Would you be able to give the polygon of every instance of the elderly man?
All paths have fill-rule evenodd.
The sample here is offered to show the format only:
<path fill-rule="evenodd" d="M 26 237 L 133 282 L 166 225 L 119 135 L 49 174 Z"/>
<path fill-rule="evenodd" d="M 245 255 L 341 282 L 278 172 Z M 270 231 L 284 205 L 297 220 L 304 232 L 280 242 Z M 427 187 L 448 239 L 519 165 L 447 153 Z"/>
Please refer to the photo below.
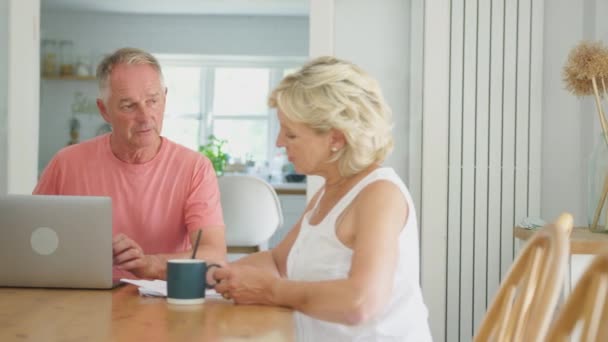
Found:
<path fill-rule="evenodd" d="M 141 278 L 166 278 L 166 261 L 172 258 L 189 257 L 198 231 L 203 230 L 196 257 L 222 263 L 226 257 L 224 226 L 216 175 L 210 161 L 199 153 L 181 146 L 160 135 L 163 119 L 167 91 L 159 63 L 152 55 L 139 49 L 123 48 L 106 57 L 98 66 L 97 73 L 100 94 L 97 105 L 102 116 L 112 127 L 112 132 L 63 149 L 57 153 L 46 168 L 33 194 L 108 196 L 112 198 L 113 216 L 113 260 L 115 276 L 135 276 Z"/>

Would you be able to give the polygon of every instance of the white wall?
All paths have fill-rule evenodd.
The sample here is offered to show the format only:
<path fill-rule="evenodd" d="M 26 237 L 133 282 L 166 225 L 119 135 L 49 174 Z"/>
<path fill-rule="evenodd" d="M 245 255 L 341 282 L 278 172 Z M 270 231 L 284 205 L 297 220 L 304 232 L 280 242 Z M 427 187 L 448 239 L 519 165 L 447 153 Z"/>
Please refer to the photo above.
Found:
<path fill-rule="evenodd" d="M 184 16 L 98 14 L 71 12 L 65 13 L 43 12 L 41 18 L 41 34 L 43 38 L 73 40 L 75 55 L 91 55 L 91 60 L 96 64 L 102 55 L 124 46 L 135 46 L 158 54 L 239 55 L 276 56 L 308 56 L 308 17 Z M 69 123 L 75 91 L 81 91 L 93 101 L 96 96 L 96 81 L 73 81 L 43 80 L 41 84 L 40 142 L 39 171 L 43 169 L 55 153 L 69 141 Z M 98 115 L 84 115 L 79 114 L 78 118 L 81 122 L 81 138 L 91 137 L 93 133 L 103 122 Z"/>
<path fill-rule="evenodd" d="M 561 75 L 563 66 L 571 49 L 582 40 L 601 40 L 608 46 L 608 24 L 604 18 L 608 10 L 608 3 L 603 0 L 586 0 L 582 3 L 565 0 L 545 1 L 544 57 L 543 104 L 542 171 L 541 216 L 546 219 L 556 218 L 561 211 L 568 211 L 574 215 L 575 225 L 582 226 L 587 225 L 587 164 L 594 142 L 599 138 L 600 128 L 592 97 L 578 98 L 566 91 Z"/>
<path fill-rule="evenodd" d="M 31 193 L 37 181 L 36 167 L 38 159 L 39 85 L 39 22 L 40 0 L 34 0 L 22 1 L 18 0 L 10 0 L 8 7 L 8 20 L 9 26 L 8 51 L 7 130 L 5 135 L 7 140 L 6 168 L 7 192 L 12 193 Z"/>
<path fill-rule="evenodd" d="M 7 136 L 8 132 L 7 129 L 8 123 L 7 119 L 8 111 L 7 101 L 8 85 L 8 81 L 7 77 L 8 73 L 8 0 L 0 0 L 0 194 L 7 193 Z"/>
<path fill-rule="evenodd" d="M 310 54 L 312 58 L 321 55 L 331 55 L 348 60 L 360 66 L 379 82 L 386 100 L 393 110 L 395 149 L 384 165 L 392 167 L 405 181 L 408 171 L 409 91 L 410 1 L 388 0 L 383 1 L 381 6 L 373 2 L 362 0 L 310 0 L 310 9 L 311 30 L 310 37 L 311 44 Z M 323 183 L 322 177 L 309 177 L 307 191 L 309 199 Z"/>
<path fill-rule="evenodd" d="M 309 30 L 309 56 L 312 58 L 325 55 L 333 56 L 335 43 L 334 39 L 335 33 L 335 7 L 334 0 L 309 0 L 309 17 L 310 21 Z M 321 176 L 307 176 L 307 200 L 310 200 L 311 198 L 323 184 L 324 180 Z"/>
<path fill-rule="evenodd" d="M 357 64 L 379 81 L 384 95 L 393 112 L 395 148 L 385 164 L 394 168 L 403 180 L 407 179 L 408 162 L 409 100 L 409 77 L 410 1 L 394 0 L 383 0 L 381 6 L 374 2 L 363 0 L 335 0 L 335 41 L 334 52 L 336 57 L 347 59 Z"/>
<path fill-rule="evenodd" d="M 306 56 L 308 51 L 308 19 L 304 17 L 262 17 L 228 16 L 219 17 L 192 15 L 129 15 L 111 14 L 43 12 L 41 18 L 41 38 L 74 40 L 75 52 L 101 54 L 110 52 L 119 47 L 134 46 L 156 53 L 239 55 L 283 56 Z"/>

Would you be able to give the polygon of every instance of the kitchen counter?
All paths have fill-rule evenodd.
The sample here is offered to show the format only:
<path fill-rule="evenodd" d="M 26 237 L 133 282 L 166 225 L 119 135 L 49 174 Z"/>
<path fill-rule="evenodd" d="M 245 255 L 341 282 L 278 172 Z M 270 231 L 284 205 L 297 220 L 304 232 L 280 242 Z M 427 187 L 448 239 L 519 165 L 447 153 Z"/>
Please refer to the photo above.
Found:
<path fill-rule="evenodd" d="M 274 188 L 278 195 L 306 195 L 306 191 L 307 185 L 306 181 L 301 182 L 270 182 L 270 185 Z M 226 172 L 226 175 L 244 175 L 244 173 L 234 172 Z M 265 179 L 266 178 L 260 178 Z"/>

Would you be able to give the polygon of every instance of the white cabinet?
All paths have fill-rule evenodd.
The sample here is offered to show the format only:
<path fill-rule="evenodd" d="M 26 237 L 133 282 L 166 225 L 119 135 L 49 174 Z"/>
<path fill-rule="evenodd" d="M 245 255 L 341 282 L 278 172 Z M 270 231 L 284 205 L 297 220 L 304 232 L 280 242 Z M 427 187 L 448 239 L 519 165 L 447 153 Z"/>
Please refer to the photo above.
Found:
<path fill-rule="evenodd" d="M 269 248 L 276 246 L 292 228 L 299 219 L 303 212 L 306 205 L 306 195 L 282 194 L 278 196 L 281 204 L 283 218 L 283 224 L 281 228 L 274 233 L 269 242 Z"/>

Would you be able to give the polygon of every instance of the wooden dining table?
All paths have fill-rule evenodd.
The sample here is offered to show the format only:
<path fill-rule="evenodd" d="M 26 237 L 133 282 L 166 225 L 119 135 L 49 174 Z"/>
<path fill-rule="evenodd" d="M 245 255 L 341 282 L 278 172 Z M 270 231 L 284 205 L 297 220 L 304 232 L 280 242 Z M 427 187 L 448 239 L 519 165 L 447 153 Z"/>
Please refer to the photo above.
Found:
<path fill-rule="evenodd" d="M 0 288 L 0 341 L 202 341 L 295 341 L 292 310 L 277 307 L 238 305 L 220 298 L 207 298 L 203 304 L 191 305 L 180 305 L 168 304 L 165 298 L 140 296 L 136 287 L 132 285 L 125 285 L 112 290 L 37 289 L 19 288 Z"/>

